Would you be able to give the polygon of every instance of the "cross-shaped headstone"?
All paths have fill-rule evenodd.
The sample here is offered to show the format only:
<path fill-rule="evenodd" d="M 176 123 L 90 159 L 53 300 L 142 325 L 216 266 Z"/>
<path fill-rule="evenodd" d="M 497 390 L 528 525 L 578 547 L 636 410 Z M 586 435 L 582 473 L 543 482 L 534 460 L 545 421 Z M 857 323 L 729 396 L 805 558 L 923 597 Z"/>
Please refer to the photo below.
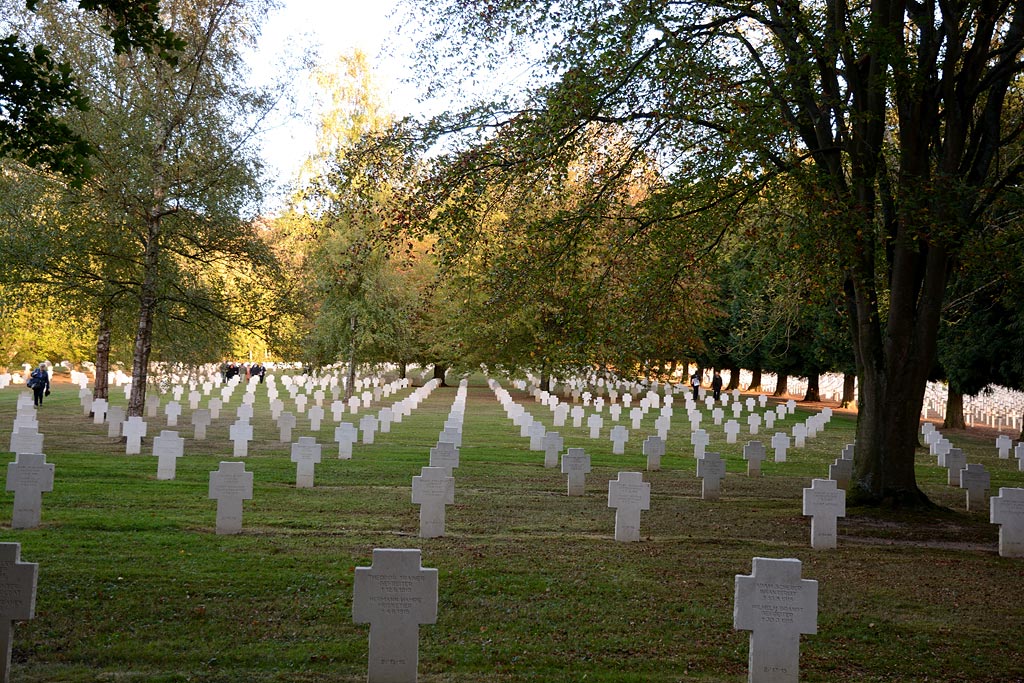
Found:
<path fill-rule="evenodd" d="M 837 544 L 837 517 L 845 517 L 845 491 L 838 488 L 835 481 L 828 479 L 813 479 L 811 488 L 803 488 L 803 516 L 812 516 L 811 529 L 811 546 L 815 549 L 828 549 L 835 548 Z"/>
<path fill-rule="evenodd" d="M 7 683 L 9 679 L 13 638 L 14 621 L 22 621 L 34 618 L 34 612 L 39 564 L 20 562 L 20 543 L 0 543 L 0 585 L 4 588 L 0 600 L 0 646 L 3 650 L 0 660 L 0 682 Z"/>
<path fill-rule="evenodd" d="M 585 475 L 591 471 L 590 457 L 580 448 L 570 448 L 562 457 L 561 472 L 567 475 L 567 495 L 572 496 L 583 495 L 585 490 Z"/>
<path fill-rule="evenodd" d="M 733 418 L 737 419 L 741 416 L 743 409 L 742 403 L 738 402 L 731 403 L 731 407 Z"/>
<path fill-rule="evenodd" d="M 385 407 L 380 410 L 377 416 L 379 424 L 379 431 L 382 433 L 390 433 L 392 421 L 393 421 L 394 414 L 391 408 Z"/>
<path fill-rule="evenodd" d="M 990 486 L 990 475 L 982 464 L 971 463 L 960 471 L 960 487 L 966 490 L 966 507 L 968 511 L 976 511 L 984 508 L 986 501 L 986 494 Z"/>
<path fill-rule="evenodd" d="M 691 443 L 694 447 L 694 457 L 698 459 L 704 455 L 705 449 L 710 442 L 710 438 L 706 431 L 702 429 L 698 429 L 691 434 Z"/>
<path fill-rule="evenodd" d="M 590 415 L 587 421 L 587 425 L 590 431 L 589 435 L 591 439 L 596 439 L 600 437 L 600 432 L 603 426 L 603 418 L 595 413 Z"/>
<path fill-rule="evenodd" d="M 352 456 L 352 448 L 353 444 L 358 438 L 358 430 L 353 424 L 346 422 L 342 422 L 336 427 L 334 435 L 335 440 L 339 443 L 339 459 L 350 459 Z"/>
<path fill-rule="evenodd" d="M 846 490 L 852 477 L 853 465 L 853 461 L 843 458 L 837 458 L 829 468 L 829 479 L 835 481 L 839 489 Z"/>
<path fill-rule="evenodd" d="M 339 400 L 336 400 L 332 402 L 330 407 L 332 415 L 333 421 L 337 423 L 341 421 L 343 415 L 345 410 L 345 403 Z"/>
<path fill-rule="evenodd" d="M 93 416 L 93 423 L 97 425 L 103 424 L 105 420 L 105 416 L 108 409 L 108 403 L 106 399 L 98 398 L 93 400 L 92 404 Z"/>
<path fill-rule="evenodd" d="M 208 401 L 208 407 L 210 411 L 211 419 L 219 419 L 220 411 L 223 407 L 223 403 L 221 399 L 214 397 Z"/>
<path fill-rule="evenodd" d="M 646 439 L 643 444 L 643 453 L 647 459 L 647 467 L 648 471 L 655 471 L 661 469 L 661 459 L 664 455 L 666 450 L 666 441 L 658 436 L 651 436 Z"/>
<path fill-rule="evenodd" d="M 581 406 L 577 405 L 572 408 L 572 409 L 570 414 L 572 418 L 574 427 L 579 429 L 582 425 L 582 420 L 585 413 L 584 409 Z"/>
<path fill-rule="evenodd" d="M 564 445 L 564 440 L 558 432 L 549 431 L 544 435 L 543 444 L 545 454 L 544 465 L 545 468 L 554 468 L 558 466 L 559 454 Z"/>
<path fill-rule="evenodd" d="M 817 581 L 801 579 L 801 562 L 796 559 L 753 558 L 751 575 L 735 575 L 734 629 L 751 631 L 749 644 L 748 683 L 797 683 L 799 679 L 799 635 L 817 633 Z"/>
<path fill-rule="evenodd" d="M 211 412 L 209 408 L 199 408 L 192 412 L 191 422 L 194 427 L 194 440 L 206 440 L 206 428 L 211 424 L 212 420 Z"/>
<path fill-rule="evenodd" d="M 643 409 L 638 407 L 633 407 L 630 411 L 631 428 L 635 430 L 639 430 L 644 414 Z"/>
<path fill-rule="evenodd" d="M 996 440 L 996 445 L 1001 459 L 1008 459 L 1010 450 L 1011 450 L 1013 443 L 1012 439 L 1008 435 L 1000 434 Z"/>
<path fill-rule="evenodd" d="M 530 451 L 539 451 L 543 450 L 543 439 L 546 433 L 546 429 L 540 421 L 535 421 L 529 426 L 528 433 L 530 440 Z"/>
<path fill-rule="evenodd" d="M 377 427 L 377 418 L 371 414 L 367 414 L 360 419 L 359 428 L 362 435 L 362 443 L 365 445 L 373 444 L 375 439 L 375 434 Z"/>
<path fill-rule="evenodd" d="M 805 442 L 808 432 L 807 425 L 803 423 L 800 423 L 793 426 L 792 431 L 795 447 L 800 448 L 805 447 Z"/>
<path fill-rule="evenodd" d="M 246 457 L 248 453 L 248 443 L 253 437 L 253 427 L 248 421 L 237 421 L 229 427 L 229 437 L 233 444 L 233 457 Z"/>
<path fill-rule="evenodd" d="M 760 415 L 756 413 L 752 413 L 748 415 L 747 422 L 751 435 L 755 435 L 757 434 L 762 420 Z"/>
<path fill-rule="evenodd" d="M 296 415 L 289 411 L 282 411 L 277 418 L 277 422 L 279 429 L 280 443 L 290 443 L 292 439 L 292 432 L 297 422 Z"/>
<path fill-rule="evenodd" d="M 668 433 L 671 427 L 671 416 L 663 413 L 655 421 L 655 427 L 657 434 L 663 441 L 667 441 Z"/>
<path fill-rule="evenodd" d="M 196 410 L 202 397 L 202 395 L 198 390 L 194 390 L 190 392 L 188 397 L 190 410 Z"/>
<path fill-rule="evenodd" d="M 448 476 L 452 476 L 453 469 L 459 467 L 460 455 L 458 448 L 452 442 L 439 441 L 435 447 L 430 449 L 429 462 L 430 466 L 444 469 Z"/>
<path fill-rule="evenodd" d="M 165 414 L 167 418 L 167 426 L 172 427 L 177 426 L 177 421 L 182 412 L 180 404 L 176 401 L 170 401 L 165 407 Z"/>
<path fill-rule="evenodd" d="M 422 568 L 420 549 L 374 549 L 372 567 L 356 567 L 354 580 L 353 617 L 354 623 L 370 623 L 369 648 L 368 683 L 415 683 L 417 679 L 419 625 L 436 623 L 438 598 L 437 569 Z"/>
<path fill-rule="evenodd" d="M 786 462 L 787 456 L 787 451 L 790 444 L 790 439 L 788 435 L 783 432 L 778 432 L 772 437 L 771 444 L 774 450 L 774 461 L 777 463 L 782 462 Z"/>
<path fill-rule="evenodd" d="M 176 475 L 176 459 L 183 456 L 184 439 L 180 437 L 176 431 L 163 430 L 153 441 L 153 455 L 158 458 L 157 480 L 174 480 Z"/>
<path fill-rule="evenodd" d="M 1018 467 L 1019 471 L 1024 471 L 1024 441 L 1018 443 L 1014 450 L 1014 454 L 1018 461 Z"/>
<path fill-rule="evenodd" d="M 616 509 L 615 522 L 615 540 L 622 542 L 634 542 L 640 540 L 640 526 L 641 510 L 650 510 L 650 483 L 643 481 L 641 472 L 619 472 L 617 480 L 609 481 L 608 488 L 608 507 Z"/>
<path fill-rule="evenodd" d="M 764 413 L 763 417 L 765 429 L 768 430 L 774 429 L 776 418 L 776 414 L 772 411 L 769 410 Z"/>
<path fill-rule="evenodd" d="M 412 477 L 412 503 L 420 505 L 420 538 L 431 538 L 443 536 L 445 531 L 445 505 L 454 504 L 455 480 L 443 467 L 421 467 L 421 475 Z"/>
<path fill-rule="evenodd" d="M 254 415 L 254 409 L 252 403 L 241 403 L 236 410 L 236 420 L 251 421 Z"/>
<path fill-rule="evenodd" d="M 321 445 L 317 443 L 314 437 L 300 437 L 297 442 L 292 444 L 291 451 L 291 461 L 296 463 L 296 488 L 314 488 L 315 465 L 321 462 Z"/>
<path fill-rule="evenodd" d="M 147 434 L 148 427 L 141 416 L 131 416 L 122 424 L 122 433 L 126 438 L 126 455 L 141 454 L 141 439 Z"/>
<path fill-rule="evenodd" d="M 999 538 L 999 555 L 1003 557 L 1024 557 L 1024 488 L 1011 488 L 1001 487 L 998 495 L 990 498 L 990 519 L 991 523 L 1000 525 Z"/>
<path fill-rule="evenodd" d="M 960 471 L 967 466 L 966 457 L 962 449 L 957 448 L 951 448 L 944 458 L 944 465 L 947 469 L 947 484 L 950 486 L 959 486 L 960 478 Z"/>
<path fill-rule="evenodd" d="M 718 453 L 708 452 L 697 460 L 696 476 L 702 479 L 702 500 L 719 500 L 721 487 L 721 481 L 726 475 L 726 465 Z"/>
<path fill-rule="evenodd" d="M 39 527 L 41 519 L 41 511 L 42 493 L 53 491 L 54 465 L 46 463 L 45 455 L 37 453 L 25 453 L 16 455 L 15 461 L 8 464 L 6 490 L 14 493 L 14 502 L 11 529 L 26 529 Z"/>
<path fill-rule="evenodd" d="M 124 407 L 120 406 L 109 406 L 106 417 L 108 424 L 108 438 L 116 438 L 121 436 L 121 428 L 126 416 Z"/>
<path fill-rule="evenodd" d="M 39 453 L 43 452 L 44 435 L 33 429 L 24 428 L 12 430 L 9 446 L 9 450 L 16 455 L 24 453 Z"/>
<path fill-rule="evenodd" d="M 357 414 L 360 404 L 360 399 L 356 396 L 351 396 L 347 401 L 351 414 Z"/>
<path fill-rule="evenodd" d="M 612 454 L 624 454 L 624 446 L 629 438 L 629 432 L 623 425 L 616 425 L 610 432 L 610 438 L 613 443 Z"/>
<path fill-rule="evenodd" d="M 160 397 L 151 393 L 145 398 L 145 409 L 147 417 L 157 417 L 160 404 Z"/>
<path fill-rule="evenodd" d="M 315 404 L 309 408 L 306 414 L 310 422 L 310 430 L 316 432 L 320 431 L 322 421 L 324 416 L 324 412 L 323 408 Z"/>
<path fill-rule="evenodd" d="M 564 427 L 567 418 L 569 414 L 569 405 L 566 403 L 557 405 L 553 413 L 553 426 L 558 427 Z"/>
<path fill-rule="evenodd" d="M 751 441 L 744 446 L 743 453 L 743 457 L 748 463 L 748 469 L 747 471 L 748 477 L 761 475 L 761 462 L 765 459 L 766 455 L 765 447 L 761 441 Z"/>
<path fill-rule="evenodd" d="M 740 430 L 740 424 L 735 420 L 728 420 L 724 426 L 724 431 L 726 435 L 726 444 L 736 444 L 737 436 Z"/>
<path fill-rule="evenodd" d="M 253 498 L 253 473 L 245 471 L 245 464 L 241 462 L 221 461 L 218 470 L 210 473 L 208 498 L 217 500 L 216 527 L 216 534 L 238 534 L 242 527 L 242 501 Z"/>
<path fill-rule="evenodd" d="M 721 426 L 724 418 L 724 410 L 720 407 L 715 407 L 712 412 L 713 423 L 717 426 Z"/>
<path fill-rule="evenodd" d="M 788 410 L 785 404 L 780 404 L 775 407 L 776 416 L 778 420 L 784 420 L 788 414 Z"/>

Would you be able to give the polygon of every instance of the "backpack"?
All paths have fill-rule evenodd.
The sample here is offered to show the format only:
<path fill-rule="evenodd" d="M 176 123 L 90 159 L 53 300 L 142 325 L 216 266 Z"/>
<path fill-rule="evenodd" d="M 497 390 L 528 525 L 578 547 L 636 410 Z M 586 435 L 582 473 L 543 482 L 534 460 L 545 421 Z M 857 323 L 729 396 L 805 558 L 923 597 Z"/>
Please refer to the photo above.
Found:
<path fill-rule="evenodd" d="M 45 383 L 43 379 L 40 375 L 38 370 L 36 370 L 31 373 L 30 378 L 26 384 L 27 388 L 33 389 L 45 386 Z"/>

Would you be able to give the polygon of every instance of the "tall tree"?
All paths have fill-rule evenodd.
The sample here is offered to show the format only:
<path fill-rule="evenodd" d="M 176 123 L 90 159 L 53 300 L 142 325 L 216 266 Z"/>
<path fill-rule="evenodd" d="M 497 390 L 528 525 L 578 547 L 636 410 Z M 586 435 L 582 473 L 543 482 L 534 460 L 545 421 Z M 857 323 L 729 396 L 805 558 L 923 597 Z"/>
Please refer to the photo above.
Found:
<path fill-rule="evenodd" d="M 420 3 L 425 46 L 454 56 L 471 78 L 481 78 L 475 63 L 497 69 L 506 50 L 546 54 L 532 91 L 439 122 L 439 130 L 519 130 L 516 154 L 500 161 L 506 167 L 550 157 L 592 120 L 614 124 L 630 131 L 638 149 L 651 150 L 662 159 L 666 198 L 677 198 L 698 183 L 716 189 L 716 201 L 789 172 L 804 189 L 808 210 L 818 215 L 813 234 L 818 250 L 836 254 L 837 270 L 827 275 L 845 282 L 860 389 L 856 463 L 850 497 L 859 503 L 928 505 L 913 472 L 917 425 L 927 377 L 935 358 L 938 327 L 949 268 L 965 241 L 984 228 L 986 214 L 1000 195 L 1018 184 L 1022 164 L 998 162 L 1000 149 L 1024 130 L 1014 101 L 1024 42 L 1024 4 L 970 0 L 953 4 L 883 0 L 857 5 L 834 1 L 803 3 L 775 0 L 743 4 L 719 3 L 581 2 L 551 10 L 545 2 L 493 4 L 481 12 L 477 5 L 453 1 Z M 464 156 L 467 174 L 499 161 L 472 152 Z M 436 70 L 443 80 L 453 71 Z"/>

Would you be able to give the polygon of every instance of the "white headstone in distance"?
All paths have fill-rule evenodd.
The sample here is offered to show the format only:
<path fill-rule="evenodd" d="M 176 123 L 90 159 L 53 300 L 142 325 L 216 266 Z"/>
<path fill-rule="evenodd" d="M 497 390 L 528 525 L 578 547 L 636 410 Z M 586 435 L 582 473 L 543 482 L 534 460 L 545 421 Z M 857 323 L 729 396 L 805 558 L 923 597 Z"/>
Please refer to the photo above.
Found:
<path fill-rule="evenodd" d="M 418 638 L 419 624 L 435 624 L 437 616 L 438 592 L 437 570 L 421 568 L 421 551 L 417 549 L 374 549 L 372 567 L 356 567 L 353 591 L 353 622 L 370 624 L 369 648 L 368 683 L 392 683 L 397 682 L 416 683 L 418 668 Z"/>
<path fill-rule="evenodd" d="M 324 417 L 324 411 L 322 407 L 315 404 L 309 408 L 306 414 L 310 422 L 310 430 L 316 432 L 320 431 L 322 421 Z"/>
<path fill-rule="evenodd" d="M 582 420 L 584 416 L 585 412 L 581 406 L 578 405 L 573 407 L 570 413 L 573 421 L 573 427 L 578 428 L 582 427 Z"/>
<path fill-rule="evenodd" d="M 126 455 L 133 455 L 141 453 L 141 440 L 147 434 L 148 426 L 143 420 L 141 416 L 131 416 L 122 424 L 122 433 L 126 438 Z"/>
<path fill-rule="evenodd" d="M 771 444 L 774 450 L 774 463 L 786 462 L 787 458 L 787 453 L 790 443 L 790 439 L 788 435 L 783 432 L 778 432 L 772 437 Z"/>
<path fill-rule="evenodd" d="M 15 429 L 11 434 L 9 446 L 9 451 L 16 455 L 24 453 L 43 453 L 44 435 L 33 429 Z"/>
<path fill-rule="evenodd" d="M 600 432 L 603 426 L 603 417 L 595 413 L 590 415 L 586 422 L 589 429 L 589 435 L 591 439 L 596 439 L 600 438 Z"/>
<path fill-rule="evenodd" d="M 391 408 L 384 407 L 380 410 L 377 416 L 379 424 L 379 431 L 382 433 L 390 433 L 392 423 L 394 414 Z"/>
<path fill-rule="evenodd" d="M 435 447 L 430 449 L 429 458 L 429 466 L 444 469 L 448 476 L 452 476 L 453 469 L 459 466 L 460 452 L 453 442 L 439 441 Z"/>
<path fill-rule="evenodd" d="M 1011 488 L 1001 487 L 998 495 L 990 498 L 990 519 L 991 523 L 1000 525 L 999 536 L 999 555 L 1003 557 L 1024 557 L 1024 488 Z"/>
<path fill-rule="evenodd" d="M 93 400 L 92 404 L 93 416 L 93 423 L 97 425 L 103 424 L 105 420 L 105 416 L 108 409 L 108 404 L 107 399 L 99 398 Z"/>
<path fill-rule="evenodd" d="M 334 438 L 339 444 L 339 459 L 351 459 L 352 455 L 352 446 L 358 438 L 358 430 L 353 424 L 346 422 L 342 422 L 335 428 Z"/>
<path fill-rule="evenodd" d="M 42 493 L 53 491 L 54 465 L 46 463 L 45 455 L 37 453 L 23 453 L 17 455 L 14 462 L 8 464 L 6 486 L 6 491 L 14 493 L 13 511 L 11 525 L 13 529 L 28 529 L 38 527 L 41 521 L 41 513 Z"/>
<path fill-rule="evenodd" d="M 661 469 L 661 459 L 664 455 L 666 450 L 666 445 L 665 440 L 657 436 L 651 436 L 646 439 L 643 444 L 643 453 L 647 459 L 647 471 L 656 471 Z"/>
<path fill-rule="evenodd" d="M 121 436 L 121 428 L 126 416 L 124 407 L 120 406 L 110 406 L 107 412 L 108 432 L 107 436 L 110 438 L 117 438 Z"/>
<path fill-rule="evenodd" d="M 530 451 L 540 451 L 544 450 L 543 441 L 546 431 L 545 426 L 539 421 L 535 421 L 529 426 L 528 433 L 530 440 Z"/>
<path fill-rule="evenodd" d="M 710 443 L 710 438 L 706 431 L 702 429 L 697 429 L 691 433 L 691 443 L 694 447 L 694 457 L 698 459 L 704 456 L 706 446 Z"/>
<path fill-rule="evenodd" d="M 253 498 L 253 473 L 245 471 L 245 465 L 241 462 L 221 461 L 218 470 L 210 473 L 208 498 L 217 500 L 216 534 L 238 534 L 242 527 L 242 501 Z"/>
<path fill-rule="evenodd" d="M 619 472 L 617 480 L 609 481 L 608 488 L 608 507 L 616 509 L 615 522 L 615 540 L 622 542 L 635 542 L 640 540 L 640 526 L 641 510 L 650 510 L 650 483 L 643 481 L 641 472 Z"/>
<path fill-rule="evenodd" d="M 4 649 L 0 657 L 0 681 L 6 683 L 9 679 L 13 639 L 14 621 L 22 621 L 34 618 L 38 570 L 38 564 L 20 562 L 20 543 L 0 543 L 0 586 L 4 587 L 0 600 L 0 648 Z"/>
<path fill-rule="evenodd" d="M 145 411 L 147 416 L 153 418 L 158 416 L 160 401 L 159 396 L 151 393 L 145 398 Z"/>
<path fill-rule="evenodd" d="M 623 425 L 617 425 L 610 430 L 610 438 L 613 444 L 612 454 L 624 454 L 624 447 L 629 438 L 629 432 Z"/>
<path fill-rule="evenodd" d="M 837 544 L 837 517 L 845 517 L 845 491 L 838 488 L 835 481 L 828 479 L 813 479 L 811 488 L 803 488 L 803 516 L 812 516 L 811 527 L 811 546 L 815 549 L 828 549 L 835 548 Z"/>
<path fill-rule="evenodd" d="M 697 460 L 696 476 L 702 479 L 702 500 L 719 500 L 721 491 L 721 480 L 726 476 L 726 465 L 718 453 L 708 452 Z"/>
<path fill-rule="evenodd" d="M 220 398 L 213 397 L 208 402 L 208 406 L 210 413 L 212 419 L 219 419 L 220 411 L 223 407 L 223 403 Z"/>
<path fill-rule="evenodd" d="M 853 471 L 853 461 L 842 457 L 835 460 L 833 464 L 829 466 L 829 479 L 835 481 L 839 489 L 847 490 Z"/>
<path fill-rule="evenodd" d="M 734 629 L 751 631 L 749 646 L 748 683 L 799 683 L 799 638 L 801 634 L 813 634 L 817 632 L 817 581 L 800 579 L 801 563 L 798 559 L 753 558 L 751 575 L 735 575 Z"/>
<path fill-rule="evenodd" d="M 188 397 L 190 410 L 194 411 L 198 408 L 202 395 L 198 390 L 194 390 L 190 392 Z"/>
<path fill-rule="evenodd" d="M 559 454 L 564 445 L 564 440 L 558 432 L 553 432 L 549 431 L 544 435 L 543 444 L 545 454 L 544 465 L 545 468 L 554 468 L 558 466 L 559 458 Z"/>
<path fill-rule="evenodd" d="M 362 443 L 365 445 L 369 445 L 374 443 L 377 426 L 377 421 L 376 417 L 370 414 L 366 414 L 360 419 L 359 428 L 362 435 Z"/>
<path fill-rule="evenodd" d="M 570 448 L 562 457 L 561 472 L 567 475 L 567 495 L 572 496 L 584 495 L 585 489 L 585 475 L 591 471 L 590 456 L 585 453 L 584 449 L 578 448 Z"/>
<path fill-rule="evenodd" d="M 297 442 L 292 444 L 291 451 L 291 461 L 296 463 L 296 488 L 314 488 L 315 465 L 321 462 L 321 445 L 317 443 L 314 437 L 300 437 Z"/>
<path fill-rule="evenodd" d="M 970 463 L 964 469 L 960 470 L 960 487 L 966 491 L 966 510 L 971 511 L 984 510 L 987 501 L 986 496 L 991 482 L 989 473 L 982 464 Z"/>
<path fill-rule="evenodd" d="M 761 472 L 761 462 L 765 459 L 766 455 L 765 447 L 761 441 L 751 441 L 744 446 L 743 453 L 743 457 L 748 463 L 748 469 L 747 471 L 748 477 L 756 476 L 760 476 Z"/>
<path fill-rule="evenodd" d="M 631 429 L 635 430 L 639 430 L 644 415 L 644 411 L 640 407 L 635 407 L 630 410 Z"/>
<path fill-rule="evenodd" d="M 1010 451 L 1013 445 L 1013 441 L 1008 435 L 1000 434 L 996 440 L 996 447 L 997 447 L 1000 459 L 1008 459 Z"/>
<path fill-rule="evenodd" d="M 237 421 L 229 427 L 229 438 L 233 443 L 233 457 L 246 457 L 248 454 L 248 443 L 253 437 L 253 427 L 248 421 Z"/>
<path fill-rule="evenodd" d="M 967 466 L 966 457 L 962 449 L 957 448 L 951 448 L 944 458 L 944 465 L 947 469 L 947 485 L 959 487 L 960 479 L 960 471 Z"/>
<path fill-rule="evenodd" d="M 412 503 L 420 505 L 420 538 L 431 538 L 444 536 L 445 530 L 445 505 L 454 504 L 455 479 L 443 468 L 439 467 L 421 467 L 421 475 L 412 477 Z"/>
<path fill-rule="evenodd" d="M 191 414 L 191 422 L 194 427 L 194 440 L 206 440 L 206 428 L 211 424 L 212 420 L 211 412 L 209 408 L 198 408 Z"/>
<path fill-rule="evenodd" d="M 182 411 L 180 404 L 176 401 L 170 401 L 165 407 L 165 414 L 167 418 L 167 426 L 172 427 L 177 426 L 177 421 Z"/>
<path fill-rule="evenodd" d="M 724 431 L 726 435 L 726 444 L 732 444 L 736 443 L 738 433 L 740 432 L 740 424 L 735 420 L 728 420 L 724 426 Z"/>
<path fill-rule="evenodd" d="M 292 432 L 296 425 L 297 421 L 295 414 L 287 411 L 282 411 L 277 418 L 277 422 L 279 429 L 279 437 L 281 443 L 290 443 L 292 439 Z"/>
<path fill-rule="evenodd" d="M 173 480 L 176 476 L 176 460 L 183 456 L 184 439 L 180 437 L 177 431 L 162 430 L 159 435 L 153 439 L 153 455 L 158 458 L 157 480 Z"/>
<path fill-rule="evenodd" d="M 254 415 L 254 409 L 252 403 L 241 403 L 236 410 L 236 419 L 247 421 L 251 421 Z"/>
<path fill-rule="evenodd" d="M 805 442 L 808 432 L 807 427 L 804 423 L 800 423 L 793 426 L 792 431 L 795 447 L 802 448 L 805 446 Z"/>

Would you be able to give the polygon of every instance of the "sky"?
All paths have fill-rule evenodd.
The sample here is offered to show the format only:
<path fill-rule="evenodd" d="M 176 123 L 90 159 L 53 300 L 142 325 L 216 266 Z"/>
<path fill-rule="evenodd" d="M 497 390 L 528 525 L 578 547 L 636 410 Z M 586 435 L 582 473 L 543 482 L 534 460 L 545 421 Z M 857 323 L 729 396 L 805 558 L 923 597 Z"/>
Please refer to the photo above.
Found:
<path fill-rule="evenodd" d="M 287 48 L 296 51 L 314 46 L 319 54 L 318 63 L 330 62 L 337 55 L 359 48 L 367 54 L 375 68 L 379 86 L 395 115 L 400 116 L 415 113 L 417 93 L 413 86 L 403 84 L 402 79 L 410 75 L 410 61 L 401 57 L 382 57 L 382 47 L 402 55 L 411 49 L 398 29 L 396 20 L 390 17 L 398 0 L 283 0 L 281 8 L 272 13 L 264 24 L 258 51 L 249 58 L 253 84 L 266 83 L 274 73 L 276 63 Z M 278 192 L 295 177 L 304 159 L 313 151 L 315 144 L 315 126 L 311 118 L 294 118 L 290 105 L 283 103 L 270 122 L 261 142 L 268 177 L 277 180 Z M 308 114 L 309 96 L 313 86 L 305 73 L 293 80 L 299 104 L 299 115 Z M 270 213 L 281 206 L 281 198 L 268 197 L 267 208 Z"/>

